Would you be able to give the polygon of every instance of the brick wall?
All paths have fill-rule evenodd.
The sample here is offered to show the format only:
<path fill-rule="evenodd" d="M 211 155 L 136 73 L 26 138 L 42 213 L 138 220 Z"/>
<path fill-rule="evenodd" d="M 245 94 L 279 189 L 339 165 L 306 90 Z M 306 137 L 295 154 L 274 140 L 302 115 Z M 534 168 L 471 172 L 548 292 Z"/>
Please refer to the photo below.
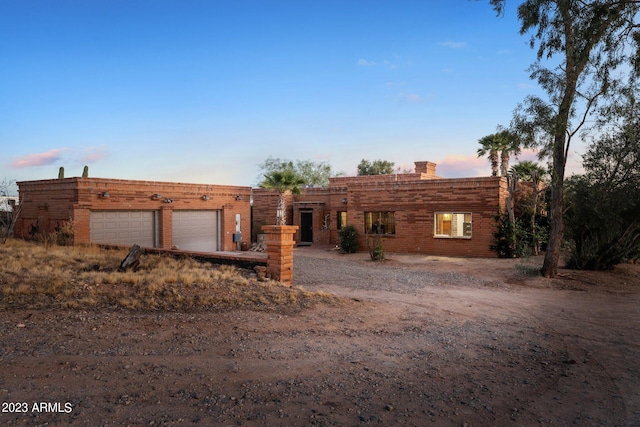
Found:
<path fill-rule="evenodd" d="M 494 222 L 493 218 L 501 206 L 505 206 L 507 194 L 506 179 L 498 177 L 442 179 L 433 177 L 436 167 L 424 166 L 430 168 L 430 179 L 424 179 L 423 174 L 403 174 L 403 179 L 395 180 L 395 175 L 331 178 L 329 188 L 310 188 L 295 196 L 293 215 L 289 212 L 290 223 L 300 226 L 300 211 L 313 211 L 314 231 L 313 235 L 314 243 L 323 244 L 339 244 L 337 217 L 339 211 L 347 211 L 347 223 L 355 226 L 359 231 L 362 251 L 367 249 L 364 228 L 364 212 L 390 211 L 395 213 L 396 235 L 385 237 L 385 249 L 391 252 L 408 252 L 455 256 L 496 256 L 489 248 L 493 240 Z M 472 238 L 452 238 L 434 237 L 434 216 L 436 212 L 472 213 Z M 274 216 L 278 193 L 254 189 L 254 223 Z M 329 230 L 322 229 L 328 214 Z M 299 242 L 300 230 L 295 238 Z"/>
<path fill-rule="evenodd" d="M 41 232 L 52 232 L 74 216 L 74 205 L 78 204 L 76 178 L 61 179 L 23 182 L 18 183 L 20 202 L 22 209 L 15 226 L 14 232 L 17 237 L 28 237 L 30 233 Z"/>
<path fill-rule="evenodd" d="M 256 241 L 256 234 L 262 234 L 262 226 L 267 225 L 276 225 L 276 217 L 279 193 L 275 190 L 260 188 L 256 188 L 252 190 L 253 205 L 252 212 L 252 241 Z M 286 214 L 287 220 L 287 224 L 291 225 L 293 216 L 293 195 L 288 191 L 285 195 L 287 210 Z"/>
<path fill-rule="evenodd" d="M 366 249 L 364 222 L 364 212 L 387 211 L 394 212 L 396 232 L 394 236 L 386 236 L 384 243 L 385 249 L 391 252 L 415 252 L 435 255 L 456 256 L 496 256 L 489 248 L 493 238 L 494 224 L 493 218 L 506 197 L 506 179 L 498 177 L 455 179 L 437 179 L 398 183 L 383 182 L 371 183 L 354 183 L 348 187 L 347 203 L 348 223 L 355 226 L 359 233 L 361 246 Z M 472 213 L 472 238 L 446 238 L 434 237 L 434 216 L 435 212 Z"/>
<path fill-rule="evenodd" d="M 23 206 L 21 215 L 16 226 L 16 236 L 27 237 L 31 227 L 37 224 L 41 229 L 50 232 L 57 226 L 70 219 L 74 220 L 76 243 L 89 243 L 89 219 L 91 210 L 151 210 L 160 212 L 160 247 L 171 248 L 171 211 L 176 210 L 219 210 L 221 214 L 221 250 L 232 250 L 236 248 L 232 235 L 235 231 L 235 214 L 241 214 L 241 228 L 244 240 L 248 241 L 250 237 L 250 203 L 251 191 L 250 187 L 124 180 L 98 178 L 74 178 L 18 182 L 20 199 Z M 152 194 L 160 194 L 162 198 L 156 199 L 152 198 Z M 100 196 L 106 192 L 110 194 L 108 198 Z M 172 203 L 165 203 L 164 199 L 170 199 Z M 208 196 L 208 200 L 203 200 L 204 195 Z"/>

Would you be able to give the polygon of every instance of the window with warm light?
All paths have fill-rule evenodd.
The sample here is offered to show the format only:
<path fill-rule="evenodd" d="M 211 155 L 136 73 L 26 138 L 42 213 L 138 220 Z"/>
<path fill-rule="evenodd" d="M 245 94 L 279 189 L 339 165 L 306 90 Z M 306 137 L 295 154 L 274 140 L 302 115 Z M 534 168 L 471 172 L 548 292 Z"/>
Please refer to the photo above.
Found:
<path fill-rule="evenodd" d="M 435 213 L 434 218 L 434 237 L 459 238 L 472 238 L 472 213 L 466 213 L 441 212 L 443 213 Z"/>
<path fill-rule="evenodd" d="M 364 227 L 366 234 L 374 234 L 395 235 L 395 212 L 364 212 L 364 218 L 365 222 Z"/>
<path fill-rule="evenodd" d="M 345 211 L 338 211 L 337 214 L 337 228 L 339 231 L 343 227 L 347 225 L 347 212 Z"/>

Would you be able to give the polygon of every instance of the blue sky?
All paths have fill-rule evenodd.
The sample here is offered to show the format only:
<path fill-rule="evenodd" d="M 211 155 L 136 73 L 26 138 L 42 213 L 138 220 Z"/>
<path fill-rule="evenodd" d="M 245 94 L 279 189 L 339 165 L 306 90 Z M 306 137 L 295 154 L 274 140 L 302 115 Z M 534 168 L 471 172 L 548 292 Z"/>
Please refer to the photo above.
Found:
<path fill-rule="evenodd" d="M 59 166 L 65 166 L 66 176 L 79 176 L 87 164 L 93 177 L 242 185 L 255 185 L 259 165 L 267 156 L 329 162 L 335 170 L 354 175 L 360 159 L 387 159 L 406 170 L 418 159 L 439 163 L 438 174 L 446 177 L 490 175 L 488 160 L 476 158 L 477 139 L 496 131 L 497 124 L 508 125 L 515 105 L 537 89 L 526 71 L 536 55 L 519 33 L 514 1 L 503 18 L 497 18 L 487 1 L 449 0 L 417 1 L 339 1 L 91 0 L 0 0 L 0 179 L 26 180 L 56 178 Z M 574 153 L 568 169 L 580 158 Z M 530 152 L 520 158 L 534 158 Z"/>

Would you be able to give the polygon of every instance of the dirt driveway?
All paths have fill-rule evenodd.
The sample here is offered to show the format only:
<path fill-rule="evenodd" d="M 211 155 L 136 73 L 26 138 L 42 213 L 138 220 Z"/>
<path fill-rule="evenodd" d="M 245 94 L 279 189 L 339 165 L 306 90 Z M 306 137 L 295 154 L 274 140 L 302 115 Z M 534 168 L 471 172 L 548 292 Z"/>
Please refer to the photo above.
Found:
<path fill-rule="evenodd" d="M 626 265 L 611 273 L 562 272 L 564 277 L 550 281 L 529 274 L 538 260 L 479 260 L 397 255 L 382 263 L 371 263 L 365 254 L 343 256 L 323 248 L 296 248 L 294 282 L 307 289 L 331 292 L 346 298 L 341 306 L 321 306 L 295 313 L 237 311 L 221 313 L 139 313 L 99 311 L 4 311 L 0 320 L 0 396 L 2 425 L 68 425 L 91 426 L 147 425 L 286 426 L 433 425 L 470 426 L 535 425 L 640 426 L 640 266 Z"/>

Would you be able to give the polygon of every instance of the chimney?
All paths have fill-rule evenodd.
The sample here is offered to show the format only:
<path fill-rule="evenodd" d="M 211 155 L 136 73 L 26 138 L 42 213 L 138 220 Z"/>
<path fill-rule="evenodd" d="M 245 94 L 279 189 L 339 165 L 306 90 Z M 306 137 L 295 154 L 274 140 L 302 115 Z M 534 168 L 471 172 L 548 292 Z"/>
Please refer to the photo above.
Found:
<path fill-rule="evenodd" d="M 423 179 L 428 178 L 436 178 L 436 170 L 437 164 L 432 162 L 424 161 L 418 161 L 414 162 L 415 166 L 415 173 L 423 174 Z"/>

